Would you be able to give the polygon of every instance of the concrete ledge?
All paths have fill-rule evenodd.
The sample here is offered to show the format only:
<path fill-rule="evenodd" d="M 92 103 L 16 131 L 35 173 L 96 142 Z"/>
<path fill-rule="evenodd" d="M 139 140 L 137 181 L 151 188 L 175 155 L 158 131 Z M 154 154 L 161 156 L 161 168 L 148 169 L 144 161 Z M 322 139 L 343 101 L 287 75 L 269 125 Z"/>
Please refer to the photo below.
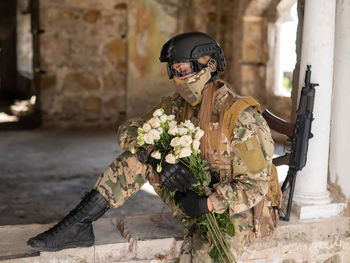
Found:
<path fill-rule="evenodd" d="M 52 225 L 34 225 L 0 226 L 0 262 L 16 263 L 29 262 L 47 263 L 66 262 L 72 263 L 93 262 L 135 263 L 148 262 L 174 262 L 179 253 L 182 242 L 182 236 L 183 228 L 181 224 L 173 219 L 170 214 L 152 214 L 148 215 L 133 216 L 121 218 L 103 218 L 94 223 L 96 241 L 94 246 L 87 248 L 79 248 L 69 249 L 57 252 L 36 252 L 25 246 L 28 238 L 49 228 Z M 290 222 L 281 222 L 279 228 L 273 236 L 255 240 L 242 256 L 239 262 L 272 263 L 299 263 L 315 262 L 326 263 L 348 263 L 350 256 L 350 223 L 349 218 L 340 216 L 333 218 L 301 221 L 294 219 Z"/>

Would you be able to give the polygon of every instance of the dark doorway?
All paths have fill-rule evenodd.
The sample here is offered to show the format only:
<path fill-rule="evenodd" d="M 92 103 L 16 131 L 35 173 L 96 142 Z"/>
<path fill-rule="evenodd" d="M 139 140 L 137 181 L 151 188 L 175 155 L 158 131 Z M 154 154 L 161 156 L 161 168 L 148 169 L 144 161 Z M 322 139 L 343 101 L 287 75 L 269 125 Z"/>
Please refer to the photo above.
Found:
<path fill-rule="evenodd" d="M 38 76 L 35 76 L 35 65 L 34 61 L 37 57 L 39 53 L 38 46 L 35 41 L 38 43 L 38 38 L 33 34 L 35 26 L 39 25 L 38 4 L 38 0 L 21 0 L 17 1 L 9 0 L 2 0 L 0 3 L 0 130 L 31 128 L 37 127 L 40 123 L 40 118 L 38 100 Z"/>

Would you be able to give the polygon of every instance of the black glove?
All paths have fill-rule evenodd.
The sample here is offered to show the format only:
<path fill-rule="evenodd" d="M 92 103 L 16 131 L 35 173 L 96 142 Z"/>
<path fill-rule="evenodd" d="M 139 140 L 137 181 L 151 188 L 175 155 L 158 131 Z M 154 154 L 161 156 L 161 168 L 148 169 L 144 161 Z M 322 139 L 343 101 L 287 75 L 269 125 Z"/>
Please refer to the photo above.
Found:
<path fill-rule="evenodd" d="M 176 164 L 170 164 L 166 162 L 163 162 L 162 167 L 162 172 L 158 173 L 162 184 L 166 187 L 171 191 L 183 191 L 186 189 L 190 189 L 192 184 L 196 183 L 196 178 L 189 169 L 185 165 L 180 162 Z M 159 160 L 149 157 L 148 159 L 154 170 L 156 170 Z"/>
<path fill-rule="evenodd" d="M 216 172 L 214 171 L 213 173 L 211 170 L 211 181 L 208 186 L 209 187 L 212 189 L 213 189 L 213 185 L 220 182 L 220 175 Z"/>
<path fill-rule="evenodd" d="M 193 217 L 197 217 L 199 216 L 210 212 L 207 205 L 207 197 L 201 197 L 194 192 L 190 190 L 183 193 L 184 192 L 176 192 L 175 197 L 175 198 L 178 202 L 180 207 L 186 215 Z"/>

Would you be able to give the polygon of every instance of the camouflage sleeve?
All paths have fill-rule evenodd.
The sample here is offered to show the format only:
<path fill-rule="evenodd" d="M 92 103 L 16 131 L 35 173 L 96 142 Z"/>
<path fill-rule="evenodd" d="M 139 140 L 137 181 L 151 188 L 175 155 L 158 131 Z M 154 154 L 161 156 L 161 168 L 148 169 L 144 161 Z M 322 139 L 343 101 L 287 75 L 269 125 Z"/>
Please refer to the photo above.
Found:
<path fill-rule="evenodd" d="M 144 120 L 145 119 L 138 117 L 140 118 L 133 118 L 128 120 L 119 126 L 117 133 L 117 141 L 121 148 L 126 151 L 130 151 L 132 147 L 136 146 L 137 142 L 138 128 L 143 126 Z"/>
<path fill-rule="evenodd" d="M 138 146 L 137 145 L 138 128 L 143 126 L 144 122 L 152 118 L 153 113 L 156 109 L 163 108 L 167 114 L 171 114 L 169 112 L 171 109 L 171 97 L 164 97 L 158 105 L 141 117 L 133 118 L 128 120 L 119 126 L 117 133 L 117 141 L 121 148 L 126 151 L 130 151 L 132 147 Z"/>
<path fill-rule="evenodd" d="M 268 180 L 271 170 L 274 147 L 269 128 L 266 122 L 261 115 L 254 108 L 250 107 L 241 113 L 236 123 L 231 140 L 231 159 L 233 170 L 231 176 L 233 176 L 231 183 L 222 183 L 217 186 L 214 193 L 209 196 L 213 204 L 214 213 L 223 213 L 228 207 L 231 214 L 237 214 L 253 207 L 261 201 L 268 191 Z"/>

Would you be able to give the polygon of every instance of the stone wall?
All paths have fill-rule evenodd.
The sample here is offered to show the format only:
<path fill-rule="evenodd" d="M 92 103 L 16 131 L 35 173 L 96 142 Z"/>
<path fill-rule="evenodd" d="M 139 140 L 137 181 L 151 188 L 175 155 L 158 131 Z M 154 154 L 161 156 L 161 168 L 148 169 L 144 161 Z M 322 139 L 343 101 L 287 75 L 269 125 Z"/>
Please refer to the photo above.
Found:
<path fill-rule="evenodd" d="M 46 31 L 41 36 L 41 67 L 48 73 L 42 77 L 42 110 L 44 126 L 65 127 L 80 127 L 85 126 L 106 127 L 125 118 L 126 107 L 125 103 L 126 91 L 127 47 L 127 1 L 99 1 L 95 0 L 77 1 L 64 1 L 46 0 L 40 2 L 40 19 L 41 27 Z"/>
<path fill-rule="evenodd" d="M 148 0 L 140 1 L 112 0 L 64 1 L 49 0 L 40 2 L 41 27 L 46 31 L 41 36 L 41 54 L 42 68 L 48 72 L 42 78 L 42 107 L 44 126 L 67 127 L 110 127 L 118 124 L 126 118 L 142 114 L 160 101 L 160 97 L 173 93 L 172 84 L 168 80 L 165 65 L 159 63 L 159 52 L 165 41 L 179 33 L 193 31 L 206 32 L 218 40 L 226 54 L 227 66 L 225 74 L 221 77 L 227 80 L 235 90 L 243 95 L 252 95 L 266 107 L 272 108 L 274 112 L 287 119 L 290 117 L 291 99 L 287 98 L 280 98 L 267 91 L 266 82 L 266 69 L 269 56 L 267 45 L 267 24 L 273 16 L 278 0 L 231 1 L 225 0 L 211 1 L 195 0 Z"/>

